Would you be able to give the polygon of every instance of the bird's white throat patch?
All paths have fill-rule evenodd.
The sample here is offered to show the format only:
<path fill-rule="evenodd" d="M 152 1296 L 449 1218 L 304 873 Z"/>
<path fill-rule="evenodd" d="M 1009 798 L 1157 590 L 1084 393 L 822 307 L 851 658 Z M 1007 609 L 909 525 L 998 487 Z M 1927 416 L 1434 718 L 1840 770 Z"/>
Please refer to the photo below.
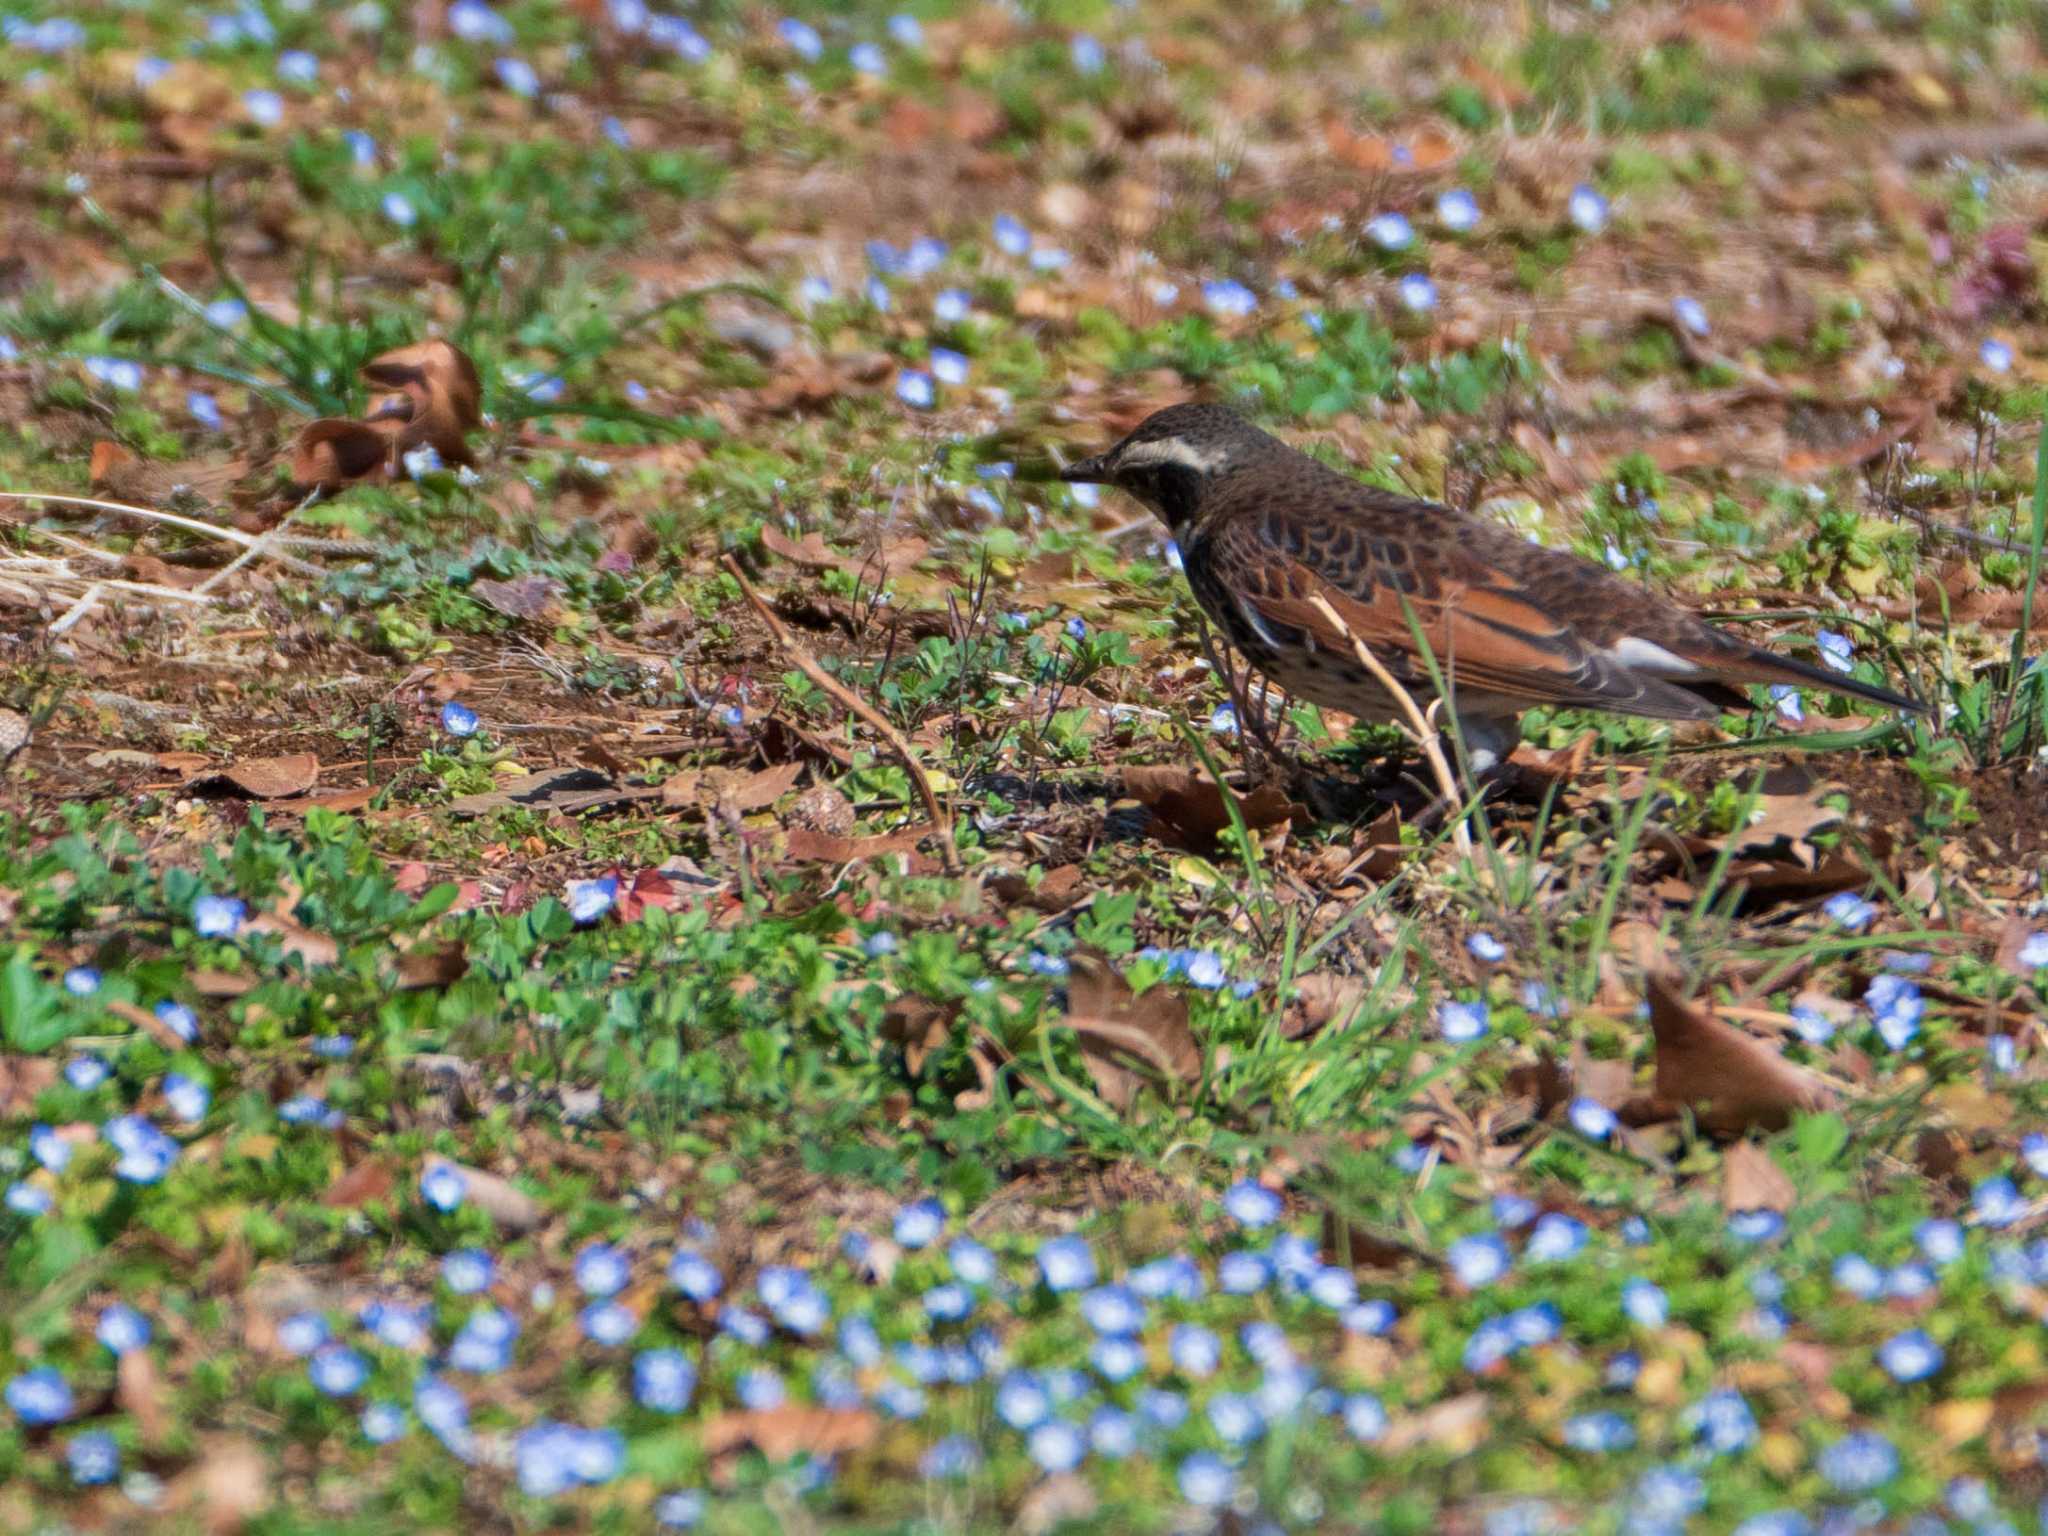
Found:
<path fill-rule="evenodd" d="M 1206 475 L 1222 467 L 1228 455 L 1224 445 L 1204 446 L 1179 437 L 1161 437 L 1133 443 L 1120 453 L 1117 460 L 1117 469 L 1176 464 Z"/>

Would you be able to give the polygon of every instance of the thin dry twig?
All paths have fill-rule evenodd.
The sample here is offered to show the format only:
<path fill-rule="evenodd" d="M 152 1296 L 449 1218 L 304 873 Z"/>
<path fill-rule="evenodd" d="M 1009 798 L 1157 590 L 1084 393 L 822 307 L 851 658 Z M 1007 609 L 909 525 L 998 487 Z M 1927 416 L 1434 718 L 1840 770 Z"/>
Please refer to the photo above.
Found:
<path fill-rule="evenodd" d="M 247 548 L 259 544 L 261 537 L 180 515 L 124 503 L 53 492 L 0 490 L 0 498 L 29 502 L 37 501 L 99 509 L 197 532 Z M 315 564 L 272 550 L 269 558 L 301 574 L 324 576 L 325 572 Z"/>
<path fill-rule="evenodd" d="M 1440 733 L 1433 728 L 1409 691 L 1403 687 L 1352 631 L 1325 597 L 1316 592 L 1308 599 L 1335 631 L 1351 642 L 1357 659 L 1394 701 L 1406 719 L 1404 729 L 1426 758 L 1446 803 L 1455 808 L 1465 799 L 1442 751 Z M 1461 856 L 1470 858 L 1474 850 L 1462 813 L 1453 824 L 1453 841 Z"/>
<path fill-rule="evenodd" d="M 257 536 L 239 555 L 201 582 L 194 590 L 205 595 L 235 572 L 262 555 L 271 553 L 287 539 L 287 531 L 295 518 L 318 497 L 320 491 L 314 490 L 290 510 L 276 525 Z"/>
<path fill-rule="evenodd" d="M 962 867 L 952 828 L 952 817 L 941 804 L 926 773 L 903 736 L 880 713 L 830 674 L 798 643 L 750 581 L 736 559 L 727 554 L 724 564 L 781 648 L 810 681 L 881 735 L 907 770 L 942 840 L 942 865 L 948 874 L 960 874 Z"/>

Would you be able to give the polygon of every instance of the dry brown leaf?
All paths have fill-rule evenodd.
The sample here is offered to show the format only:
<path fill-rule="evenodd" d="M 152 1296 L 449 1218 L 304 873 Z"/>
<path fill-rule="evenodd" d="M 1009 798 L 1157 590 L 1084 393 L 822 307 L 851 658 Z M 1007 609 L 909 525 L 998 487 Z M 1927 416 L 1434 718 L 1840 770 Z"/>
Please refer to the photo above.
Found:
<path fill-rule="evenodd" d="M 1680 997 L 1666 977 L 1651 974 L 1648 987 L 1656 1049 L 1655 1092 L 1660 1099 L 1691 1106 L 1702 1126 L 1717 1133 L 1736 1134 L 1753 1127 L 1776 1129 L 1786 1125 L 1794 1112 L 1832 1109 L 1837 1095 L 1822 1079 L 1786 1059 L 1769 1046 L 1717 1020 Z"/>
<path fill-rule="evenodd" d="M 804 765 L 794 760 L 752 773 L 721 769 L 685 770 L 670 777 L 662 786 L 662 805 L 669 809 L 722 806 L 744 813 L 765 809 L 794 787 Z"/>
<path fill-rule="evenodd" d="M 1351 1024 L 1362 1004 L 1368 988 L 1365 978 L 1329 971 L 1319 971 L 1295 978 L 1295 998 L 1283 1018 L 1282 1033 L 1288 1040 L 1301 1038 L 1334 1023 L 1340 1026 Z"/>
<path fill-rule="evenodd" d="M 231 1536 L 271 1506 L 272 1494 L 269 1466 L 262 1452 L 253 1441 L 238 1437 L 220 1437 L 202 1444 L 196 1464 L 178 1480 L 172 1501 L 177 1508 L 195 1511 L 209 1536 Z"/>
<path fill-rule="evenodd" d="M 285 814 L 302 815 L 311 810 L 319 809 L 338 814 L 352 813 L 366 808 L 376 797 L 378 790 L 376 786 L 363 786 L 326 795 L 301 796 L 271 801 L 266 806 L 266 812 L 271 815 Z"/>
<path fill-rule="evenodd" d="M 258 986 L 258 978 L 248 975 L 203 968 L 189 973 L 188 977 L 193 987 L 201 996 L 218 999 L 242 996 Z"/>
<path fill-rule="evenodd" d="M 144 1448 L 153 1451 L 163 1447 L 169 1425 L 164 1388 L 151 1353 L 145 1349 L 130 1349 L 122 1353 L 117 1363 L 116 1378 L 116 1401 L 133 1420 Z"/>
<path fill-rule="evenodd" d="M 1727 841 L 1736 854 L 1774 854 L 1782 843 L 1792 859 L 1811 872 L 1818 867 L 1819 853 L 1810 840 L 1814 833 L 1841 823 L 1844 812 L 1821 802 L 1832 786 L 1818 785 L 1786 794 L 1762 793 L 1758 798 L 1757 813 L 1749 823 L 1730 832 Z"/>
<path fill-rule="evenodd" d="M 816 531 L 805 534 L 800 540 L 792 539 L 773 524 L 763 525 L 762 544 L 778 557 L 810 570 L 838 569 L 855 578 L 868 588 L 882 587 L 917 565 L 930 550 L 927 541 L 914 537 L 891 540 L 861 555 L 845 556 L 831 549 Z"/>
<path fill-rule="evenodd" d="M 1414 1414 L 1393 1420 L 1376 1446 L 1382 1455 L 1397 1455 L 1426 1445 L 1452 1456 L 1468 1455 L 1484 1439 L 1490 1402 L 1486 1393 L 1475 1391 L 1439 1401 Z"/>
<path fill-rule="evenodd" d="M 330 936 L 312 932 L 287 915 L 279 913 L 263 913 L 247 921 L 240 930 L 245 934 L 268 934 L 276 937 L 284 954 L 297 957 L 310 969 L 332 965 L 339 959 L 338 942 Z"/>
<path fill-rule="evenodd" d="M 1723 1157 L 1722 1208 L 1729 1213 L 1760 1210 L 1782 1213 L 1790 1209 L 1796 1199 L 1796 1189 L 1791 1179 L 1764 1148 L 1753 1142 L 1743 1141 L 1730 1146 Z"/>
<path fill-rule="evenodd" d="M 277 757 L 245 760 L 216 771 L 200 772 L 187 779 L 183 787 L 194 794 L 235 792 L 254 799 L 270 800 L 304 795 L 317 779 L 321 765 L 314 753 L 300 753 Z"/>
<path fill-rule="evenodd" d="M 0 1053 L 0 1120 L 27 1118 L 32 1111 L 35 1099 L 46 1089 L 54 1086 L 58 1073 L 56 1060 L 44 1057 Z"/>
<path fill-rule="evenodd" d="M 713 1417 L 699 1429 L 699 1444 L 715 1459 L 751 1444 L 772 1462 L 787 1461 L 802 1453 L 821 1459 L 859 1450 L 872 1442 L 878 1431 L 878 1420 L 867 1410 L 838 1410 L 791 1402 L 771 1409 L 728 1412 Z"/>
<path fill-rule="evenodd" d="M 413 948 L 400 957 L 397 968 L 398 986 L 403 990 L 444 987 L 461 978 L 468 970 L 466 949 L 460 941 L 450 941 Z"/>
<path fill-rule="evenodd" d="M 28 744 L 32 733 L 28 718 L 13 709 L 0 708 L 0 765 L 4 765 Z"/>
<path fill-rule="evenodd" d="M 1201 770 L 1167 765 L 1126 767 L 1122 772 L 1122 793 L 1144 805 L 1181 845 L 1200 853 L 1213 847 L 1217 834 L 1232 823 L 1219 786 Z M 1239 810 L 1249 831 L 1260 831 L 1308 815 L 1305 806 L 1290 800 L 1277 784 L 1268 783 L 1237 797 Z"/>
<path fill-rule="evenodd" d="M 1136 995 L 1103 956 L 1082 952 L 1071 959 L 1066 1023 L 1073 1029 L 1101 1097 L 1114 1109 L 1126 1109 L 1147 1075 L 1168 1084 L 1199 1080 L 1203 1055 L 1188 1026 L 1185 1002 L 1177 992 L 1160 985 Z"/>
<path fill-rule="evenodd" d="M 469 590 L 487 606 L 506 616 L 525 621 L 542 621 L 550 616 L 560 584 L 546 575 L 531 574 L 510 580 L 483 578 L 472 581 Z"/>
<path fill-rule="evenodd" d="M 391 1192 L 396 1184 L 396 1170 L 393 1164 L 384 1158 L 370 1157 L 343 1171 L 321 1195 L 321 1203 L 331 1208 L 354 1209 L 374 1200 L 381 1200 Z"/>
<path fill-rule="evenodd" d="M 956 1009 L 914 994 L 906 994 L 891 1001 L 885 1009 L 880 1031 L 882 1038 L 901 1047 L 904 1053 L 906 1068 L 912 1077 L 919 1077 L 930 1053 L 948 1042 Z"/>
<path fill-rule="evenodd" d="M 446 340 L 434 339 L 384 353 L 363 366 L 362 375 L 370 384 L 398 392 L 378 402 L 366 419 L 326 418 L 307 424 L 295 438 L 290 457 L 291 478 L 299 487 L 335 487 L 391 472 L 405 453 L 420 446 L 432 447 L 446 464 L 473 464 L 466 439 L 481 423 L 481 384 L 473 362 Z"/>
<path fill-rule="evenodd" d="M 863 837 L 834 835 L 802 828 L 790 828 L 786 835 L 786 855 L 793 860 L 807 862 L 851 863 L 871 858 L 902 854 L 914 854 L 919 842 L 935 833 L 932 824 L 926 823 L 894 832 Z"/>
<path fill-rule="evenodd" d="M 107 1011 L 133 1024 L 167 1051 L 175 1053 L 187 1049 L 187 1043 L 151 1011 L 121 1000 L 112 1000 L 105 1004 Z M 0 1058 L 0 1118 L 6 1114 L 6 1085 L 5 1058 Z"/>

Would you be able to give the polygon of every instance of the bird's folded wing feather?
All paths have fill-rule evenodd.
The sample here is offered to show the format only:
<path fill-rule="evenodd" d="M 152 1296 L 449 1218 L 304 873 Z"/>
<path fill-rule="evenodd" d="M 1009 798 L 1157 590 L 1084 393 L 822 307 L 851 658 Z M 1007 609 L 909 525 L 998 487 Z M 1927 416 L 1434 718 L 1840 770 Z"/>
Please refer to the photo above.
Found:
<path fill-rule="evenodd" d="M 1507 574 L 1474 557 L 1434 562 L 1411 551 L 1398 569 L 1352 542 L 1341 565 L 1284 553 L 1249 523 L 1239 523 L 1217 535 L 1217 567 L 1241 602 L 1265 624 L 1300 632 L 1321 651 L 1351 657 L 1355 637 L 1403 684 L 1426 687 L 1429 672 L 1416 641 L 1417 632 L 1454 687 L 1528 702 L 1614 708 L 1669 718 L 1707 718 L 1719 712 L 1711 703 L 1669 682 L 1633 670 L 1585 640 Z"/>

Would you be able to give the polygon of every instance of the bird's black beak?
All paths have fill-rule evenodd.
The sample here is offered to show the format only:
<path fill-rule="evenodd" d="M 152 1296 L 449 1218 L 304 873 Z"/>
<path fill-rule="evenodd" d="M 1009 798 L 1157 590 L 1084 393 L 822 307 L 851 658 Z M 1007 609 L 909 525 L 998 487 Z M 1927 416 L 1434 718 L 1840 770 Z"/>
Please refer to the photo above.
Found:
<path fill-rule="evenodd" d="M 1085 458 L 1059 471 L 1058 478 L 1066 483 L 1084 483 L 1105 484 L 1110 482 L 1110 476 L 1107 461 L 1108 455 L 1104 454 Z"/>

